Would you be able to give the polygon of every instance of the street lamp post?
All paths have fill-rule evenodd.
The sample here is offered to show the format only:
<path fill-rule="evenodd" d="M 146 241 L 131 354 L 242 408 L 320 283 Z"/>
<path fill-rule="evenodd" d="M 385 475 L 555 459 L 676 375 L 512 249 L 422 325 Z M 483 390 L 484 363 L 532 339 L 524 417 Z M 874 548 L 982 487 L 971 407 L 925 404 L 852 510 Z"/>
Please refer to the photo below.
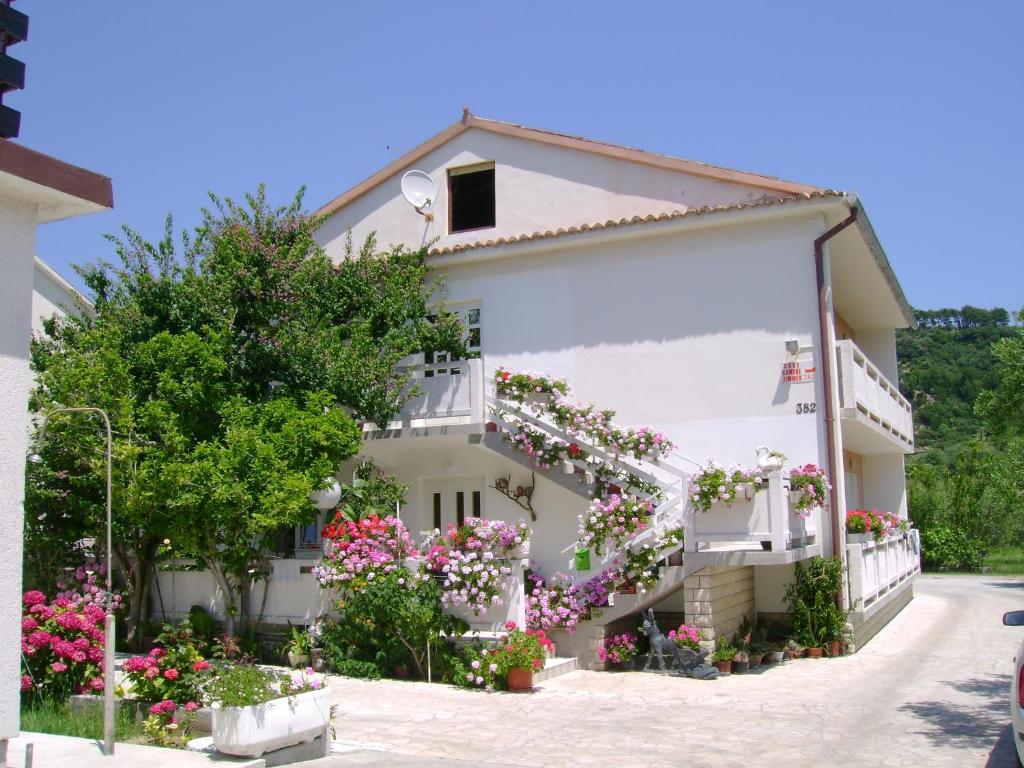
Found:
<path fill-rule="evenodd" d="M 37 449 L 41 447 L 45 436 L 47 421 L 51 415 L 62 412 L 71 413 L 93 413 L 102 416 L 106 432 L 106 599 L 104 623 L 105 640 L 104 657 L 104 753 L 109 756 L 114 754 L 115 730 L 114 661 L 115 631 L 113 610 L 112 553 L 112 432 L 108 415 L 103 409 L 92 407 L 82 408 L 55 408 L 47 412 L 43 416 L 37 441 Z M 28 457 L 34 463 L 38 463 L 42 460 L 38 453 Z"/>

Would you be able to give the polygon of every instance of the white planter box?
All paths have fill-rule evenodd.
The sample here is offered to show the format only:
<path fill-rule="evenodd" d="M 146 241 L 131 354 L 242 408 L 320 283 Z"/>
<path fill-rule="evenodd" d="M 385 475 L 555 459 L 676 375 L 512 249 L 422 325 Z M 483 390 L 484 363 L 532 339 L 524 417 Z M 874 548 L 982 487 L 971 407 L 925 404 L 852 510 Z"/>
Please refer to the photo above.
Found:
<path fill-rule="evenodd" d="M 848 544 L 849 543 L 854 543 L 859 544 L 873 542 L 875 541 L 875 537 L 873 533 L 859 533 L 855 534 L 851 533 L 846 534 Z"/>
<path fill-rule="evenodd" d="M 323 734 L 330 718 L 330 703 L 329 690 L 326 686 L 321 689 L 274 700 L 250 707 L 233 707 L 223 708 L 213 703 L 212 734 L 214 744 L 218 751 L 228 755 L 257 758 L 267 752 L 313 740 Z"/>
<path fill-rule="evenodd" d="M 730 507 L 723 502 L 715 503 L 708 512 L 697 511 L 694 516 L 696 532 L 717 537 L 723 541 L 727 535 L 733 535 L 735 541 L 747 540 L 757 534 L 767 534 L 771 531 L 768 507 L 768 493 L 756 493 L 753 500 L 748 501 L 740 494 Z"/>

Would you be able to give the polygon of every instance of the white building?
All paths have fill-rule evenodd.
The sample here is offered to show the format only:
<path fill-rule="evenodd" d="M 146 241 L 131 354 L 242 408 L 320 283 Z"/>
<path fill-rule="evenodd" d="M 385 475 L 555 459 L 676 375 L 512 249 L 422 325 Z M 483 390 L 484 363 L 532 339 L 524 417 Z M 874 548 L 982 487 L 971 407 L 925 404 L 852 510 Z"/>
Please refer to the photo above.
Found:
<path fill-rule="evenodd" d="M 0 287 L 0 486 L 5 490 L 0 499 L 0 526 L 5 532 L 0 560 L 0 765 L 6 753 L 7 740 L 17 735 L 19 726 L 21 581 L 24 473 L 29 433 L 28 395 L 33 382 L 29 364 L 29 343 L 36 313 L 33 309 L 35 231 L 40 224 L 112 208 L 111 180 L 0 138 L 0 263 L 4 272 Z"/>
<path fill-rule="evenodd" d="M 679 448 L 660 465 L 636 466 L 666 488 L 655 526 L 686 525 L 684 553 L 671 559 L 653 593 L 619 597 L 599 620 L 559 644 L 585 659 L 603 634 L 633 623 L 639 606 L 684 616 L 713 635 L 733 633 L 754 611 L 774 618 L 785 611 L 783 593 L 796 562 L 818 554 L 847 557 L 857 639 L 862 643 L 910 599 L 918 562 L 914 534 L 882 543 L 846 543 L 846 508 L 878 508 L 906 515 L 903 456 L 913 451 L 912 409 L 898 391 L 894 329 L 914 324 L 914 317 L 861 204 L 844 193 L 466 115 L 463 119 L 325 206 L 320 242 L 334 260 L 342 259 L 347 235 L 357 244 L 374 231 L 380 244 L 430 245 L 429 265 L 444 279 L 443 301 L 465 319 L 476 361 L 435 360 L 417 371 L 424 394 L 406 408 L 401 421 L 369 432 L 364 454 L 413 487 L 402 517 L 414 532 L 476 514 L 497 519 L 530 519 L 529 512 L 494 488 L 498 479 L 533 488 L 533 560 L 543 573 L 572 570 L 578 522 L 592 495 L 585 467 L 535 471 L 502 435 L 510 404 L 494 399 L 493 370 L 544 372 L 568 380 L 575 400 L 617 410 L 616 424 L 662 430 Z M 685 486 L 698 461 L 752 464 L 758 445 L 782 451 L 792 466 L 812 463 L 827 468 L 834 485 L 831 504 L 804 521 L 794 515 L 779 477 L 768 492 L 731 509 L 694 512 Z M 325 604 L 302 557 L 278 562 L 266 616 L 271 621 L 309 621 Z M 427 173 L 438 191 L 426 217 L 403 198 L 399 180 L 411 168 Z M 177 574 L 175 606 L 184 611 L 193 601 L 218 609 L 200 575 Z M 605 557 L 574 577 L 583 580 L 609 561 Z"/>
<path fill-rule="evenodd" d="M 34 262 L 33 281 L 32 285 L 31 328 L 33 334 L 40 335 L 44 333 L 44 322 L 54 316 L 79 315 L 92 312 L 92 304 L 72 285 L 62 276 L 36 255 Z"/>

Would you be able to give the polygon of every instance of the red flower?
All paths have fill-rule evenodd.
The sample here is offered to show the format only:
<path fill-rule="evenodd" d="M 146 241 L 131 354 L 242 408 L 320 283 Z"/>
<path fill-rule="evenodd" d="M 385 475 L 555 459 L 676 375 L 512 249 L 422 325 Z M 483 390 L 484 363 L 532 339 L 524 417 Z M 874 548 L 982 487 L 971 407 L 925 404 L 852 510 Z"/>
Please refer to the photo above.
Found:
<path fill-rule="evenodd" d="M 172 681 L 178 679 L 179 673 L 177 669 L 173 668 L 170 668 L 165 671 L 163 675 L 165 679 Z"/>
<path fill-rule="evenodd" d="M 194 672 L 199 672 L 208 669 L 210 666 L 209 662 L 203 660 L 199 660 L 194 663 L 192 667 Z"/>

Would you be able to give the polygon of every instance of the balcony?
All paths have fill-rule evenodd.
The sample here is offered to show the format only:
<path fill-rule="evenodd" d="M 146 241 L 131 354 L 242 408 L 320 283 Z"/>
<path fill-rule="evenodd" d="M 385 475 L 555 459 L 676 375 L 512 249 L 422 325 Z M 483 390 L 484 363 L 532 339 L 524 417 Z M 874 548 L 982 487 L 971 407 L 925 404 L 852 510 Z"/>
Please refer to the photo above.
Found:
<path fill-rule="evenodd" d="M 859 612 L 868 613 L 880 606 L 904 584 L 920 573 L 920 544 L 919 533 L 915 528 L 907 533 L 888 538 L 880 542 L 873 541 L 851 542 L 846 545 L 851 605 Z"/>
<path fill-rule="evenodd" d="M 373 424 L 368 429 L 383 436 L 397 436 L 409 434 L 428 434 L 473 431 L 482 432 L 485 419 L 484 399 L 485 395 L 484 366 L 480 358 L 434 365 L 415 365 L 401 366 L 401 370 L 410 377 L 409 386 L 419 392 L 405 404 L 396 419 L 383 430 Z"/>
<path fill-rule="evenodd" d="M 854 342 L 844 339 L 836 344 L 839 376 L 840 414 L 845 447 L 861 453 L 912 453 L 914 449 L 913 416 L 911 405 L 901 394 L 896 386 L 887 379 Z"/>

